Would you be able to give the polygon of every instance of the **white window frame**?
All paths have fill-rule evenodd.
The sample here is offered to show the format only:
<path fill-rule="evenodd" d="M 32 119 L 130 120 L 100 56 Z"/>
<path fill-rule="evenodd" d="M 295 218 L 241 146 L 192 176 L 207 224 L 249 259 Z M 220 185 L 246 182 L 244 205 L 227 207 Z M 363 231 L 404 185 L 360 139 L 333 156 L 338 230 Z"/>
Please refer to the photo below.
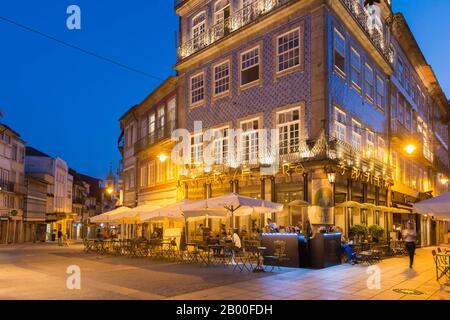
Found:
<path fill-rule="evenodd" d="M 241 148 L 242 160 L 251 164 L 257 163 L 259 156 L 259 130 L 261 126 L 261 122 L 259 117 L 248 119 L 240 122 L 240 128 L 242 131 L 242 143 Z M 244 130 L 244 125 L 249 125 L 253 128 Z M 257 130 L 253 126 L 256 121 L 257 125 Z"/>
<path fill-rule="evenodd" d="M 377 75 L 376 78 L 376 84 L 377 82 L 376 91 L 376 104 L 379 109 L 383 111 L 385 110 L 386 93 L 385 86 L 385 82 L 384 80 L 381 76 Z M 380 87 L 381 87 L 382 91 L 380 94 Z M 380 86 L 380 82 L 381 82 L 381 86 Z"/>
<path fill-rule="evenodd" d="M 251 48 L 240 53 L 239 64 L 239 68 L 240 72 L 239 81 L 240 87 L 243 88 L 251 86 L 256 84 L 260 82 L 261 78 L 261 47 L 262 46 L 258 45 Z M 242 75 L 243 72 L 256 66 L 257 65 L 258 67 L 258 79 L 252 81 L 245 84 L 242 83 L 243 78 Z M 243 60 L 243 56 L 248 53 L 254 51 L 257 50 L 257 64 L 254 64 L 249 66 L 243 67 L 244 62 Z M 252 59 L 249 59 L 245 61 L 249 61 Z"/>
<path fill-rule="evenodd" d="M 229 133 L 230 128 L 231 127 L 227 126 L 222 127 L 213 129 L 213 134 L 214 138 L 212 144 L 213 142 L 213 155 L 215 164 L 225 164 L 229 160 L 230 136 L 230 131 Z M 227 134 L 222 134 L 227 130 Z"/>
<path fill-rule="evenodd" d="M 366 99 L 373 103 L 374 100 L 374 84 L 375 78 L 374 69 L 367 63 L 365 64 L 364 73 L 364 90 Z M 368 68 L 371 72 L 371 76 L 372 75 L 370 79 L 368 79 Z M 370 80 L 371 80 L 371 82 L 367 81 Z M 369 93 L 369 89 L 371 90 Z"/>
<path fill-rule="evenodd" d="M 341 55 L 343 56 L 344 61 L 344 65 L 343 69 L 346 69 L 347 60 L 346 55 L 347 50 L 346 47 L 346 37 L 336 28 L 334 28 L 333 37 L 333 64 L 334 70 L 338 72 L 341 76 L 346 76 L 346 72 L 345 70 L 341 70 L 337 65 L 337 63 L 335 57 L 335 53 L 337 52 Z M 337 39 L 336 35 L 337 36 L 342 39 L 344 43 L 343 46 L 344 51 L 342 55 L 342 53 L 338 51 L 338 47 L 336 46 L 337 42 Z"/>
<path fill-rule="evenodd" d="M 203 164 L 203 133 L 199 133 L 197 134 L 192 134 L 191 137 L 191 163 L 196 165 Z"/>
<path fill-rule="evenodd" d="M 351 124 L 351 138 L 352 136 L 351 143 L 352 147 L 356 150 L 363 150 L 362 131 L 362 124 L 358 121 L 356 119 L 352 119 Z"/>
<path fill-rule="evenodd" d="M 366 129 L 366 135 L 365 144 L 366 156 L 369 158 L 371 158 L 375 156 L 375 147 L 376 141 L 375 134 L 372 130 L 368 129 Z M 370 138 L 371 136 L 371 140 Z"/>
<path fill-rule="evenodd" d="M 340 141 L 345 142 L 347 141 L 347 114 L 343 111 L 336 107 L 334 107 L 334 128 L 333 133 L 335 138 Z M 345 120 L 343 124 L 338 118 L 338 115 L 341 115 Z"/>
<path fill-rule="evenodd" d="M 192 48 L 195 52 L 196 51 L 203 47 L 205 44 L 206 25 L 207 17 L 206 11 L 202 11 L 192 17 L 191 22 L 191 28 Z M 194 24 L 195 20 L 201 16 L 204 15 L 204 19 L 198 23 Z"/>
<path fill-rule="evenodd" d="M 284 73 L 301 66 L 302 52 L 302 35 L 301 28 L 297 27 L 286 32 L 276 37 L 276 69 L 277 73 Z M 298 37 L 298 46 L 290 48 L 284 52 L 280 53 L 280 48 L 279 39 L 289 35 L 293 33 L 297 33 Z M 298 49 L 298 63 L 292 65 L 284 69 L 280 70 L 280 58 L 285 55 L 289 55 L 292 52 L 296 52 Z M 283 62 L 295 60 L 295 56 L 294 55 Z M 289 40 L 288 43 L 289 43 L 294 40 Z"/>
<path fill-rule="evenodd" d="M 294 107 L 276 112 L 276 127 L 279 131 L 279 142 L 280 148 L 279 152 L 280 156 L 288 155 L 297 153 L 301 151 L 300 149 L 301 141 L 304 137 L 303 126 L 304 117 L 303 112 L 303 107 L 301 106 Z M 279 119 L 281 114 L 288 114 L 296 111 L 298 111 L 298 120 L 291 120 L 280 123 Z M 287 134 L 287 139 L 282 138 L 282 134 Z M 298 129 L 293 128 L 293 126 L 298 126 Z M 286 145 L 282 144 L 285 140 Z M 283 150 L 286 149 L 286 152 Z M 297 140 L 297 142 L 294 141 Z"/>
<path fill-rule="evenodd" d="M 351 47 L 350 54 L 350 56 L 351 76 L 350 74 L 352 84 L 357 90 L 361 92 L 362 84 L 361 85 L 362 77 L 362 61 L 360 53 L 353 47 Z M 354 65 L 353 61 L 353 57 L 355 57 L 356 56 L 358 58 L 359 62 L 359 69 Z M 353 76 L 354 71 L 358 73 L 358 83 L 354 81 Z"/>
<path fill-rule="evenodd" d="M 203 104 L 205 100 L 205 92 L 206 94 L 205 87 L 205 72 L 202 71 L 190 77 L 189 82 L 189 98 L 190 106 L 193 107 L 198 106 Z M 203 82 L 202 86 L 200 86 L 194 89 L 193 86 L 193 79 L 195 78 L 199 78 L 201 77 L 202 78 L 202 82 Z M 194 94 L 198 97 L 202 96 L 202 98 L 194 102 L 193 100 L 194 96 Z"/>
<path fill-rule="evenodd" d="M 213 79 L 213 97 L 219 97 L 224 96 L 229 94 L 231 89 L 231 65 L 230 60 L 226 60 L 213 65 L 212 69 Z M 219 78 L 217 76 L 216 68 L 218 68 L 225 65 L 229 66 L 228 67 L 228 74 Z M 229 87 L 225 90 L 218 92 L 217 93 L 217 88 L 224 87 L 225 87 L 227 86 Z M 223 69 L 221 72 L 224 73 Z M 225 81 L 223 82 L 221 84 L 221 81 Z"/>

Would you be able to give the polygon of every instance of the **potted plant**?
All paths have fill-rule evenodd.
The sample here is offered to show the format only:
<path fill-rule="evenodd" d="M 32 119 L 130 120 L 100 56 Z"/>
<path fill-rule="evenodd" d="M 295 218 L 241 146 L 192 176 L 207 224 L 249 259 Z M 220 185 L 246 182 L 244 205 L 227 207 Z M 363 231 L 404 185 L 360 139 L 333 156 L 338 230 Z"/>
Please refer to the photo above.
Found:
<path fill-rule="evenodd" d="M 354 239 L 355 239 L 356 242 L 359 243 L 368 235 L 368 230 L 366 225 L 361 224 L 357 224 L 357 225 L 352 226 L 349 231 L 349 236 Z"/>
<path fill-rule="evenodd" d="M 385 229 L 378 225 L 373 225 L 369 227 L 368 232 L 371 236 L 374 242 L 378 243 L 380 239 L 382 239 L 385 233 Z"/>

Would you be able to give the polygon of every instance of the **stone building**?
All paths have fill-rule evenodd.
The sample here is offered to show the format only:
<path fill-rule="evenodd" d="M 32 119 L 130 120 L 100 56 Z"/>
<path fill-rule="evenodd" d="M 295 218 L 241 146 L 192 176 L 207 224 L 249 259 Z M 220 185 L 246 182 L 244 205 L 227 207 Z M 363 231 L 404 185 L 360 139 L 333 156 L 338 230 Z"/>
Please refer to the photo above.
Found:
<path fill-rule="evenodd" d="M 25 142 L 21 139 L 19 134 L 8 126 L 4 124 L 0 124 L 0 244 L 19 243 L 23 241 L 23 200 L 26 193 L 24 164 L 25 154 Z"/>
<path fill-rule="evenodd" d="M 391 0 L 386 0 L 364 7 L 364 0 L 175 0 L 175 9 L 179 19 L 179 44 L 175 69 L 177 73 L 177 124 L 190 132 L 190 164 L 177 167 L 176 192 L 170 192 L 170 198 L 185 199 L 201 199 L 232 192 L 285 204 L 285 211 L 273 216 L 279 226 L 295 225 L 308 219 L 316 226 L 340 226 L 346 235 L 355 224 L 378 225 L 384 228 L 388 240 L 411 219 L 421 235 L 422 246 L 441 242 L 448 225 L 431 217 L 417 215 L 412 212 L 412 203 L 448 191 L 449 170 L 449 106 L 448 101 L 401 13 L 393 13 Z M 148 131 L 152 123 L 159 123 L 158 111 L 153 111 L 153 119 L 141 114 L 146 111 L 145 103 L 131 108 L 120 121 L 124 133 L 124 149 L 125 205 L 133 206 L 148 201 L 156 203 L 162 198 L 146 190 L 149 172 L 144 159 L 158 156 L 158 145 L 150 149 Z M 257 215 L 238 217 L 236 223 L 239 228 L 250 232 L 262 227 L 268 217 Z M 203 221 L 214 229 L 225 221 Z M 167 81 L 150 96 L 155 97 Z M 276 142 L 275 147 L 267 143 L 270 139 Z M 164 153 L 172 145 L 165 144 Z M 194 125 L 201 120 L 201 129 Z"/>
<path fill-rule="evenodd" d="M 65 235 L 71 235 L 73 221 L 76 217 L 72 210 L 73 192 L 73 176 L 69 174 L 69 168 L 66 162 L 62 159 L 58 157 L 52 157 L 32 147 L 26 147 L 26 174 L 45 174 L 53 177 L 53 183 L 49 184 L 46 220 L 47 227 L 46 234 L 46 240 L 52 240 L 59 230 Z"/>

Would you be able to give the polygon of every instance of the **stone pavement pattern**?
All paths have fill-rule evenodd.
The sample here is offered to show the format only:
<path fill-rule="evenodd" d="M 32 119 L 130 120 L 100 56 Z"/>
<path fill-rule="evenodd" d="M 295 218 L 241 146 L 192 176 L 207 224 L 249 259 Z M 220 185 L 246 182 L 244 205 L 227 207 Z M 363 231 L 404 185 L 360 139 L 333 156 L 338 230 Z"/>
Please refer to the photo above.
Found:
<path fill-rule="evenodd" d="M 220 268 L 204 268 L 194 265 L 179 265 L 172 263 L 151 261 L 147 259 L 120 257 L 106 257 L 83 253 L 81 245 L 64 248 L 58 247 L 54 244 L 32 244 L 34 245 L 0 246 L 0 299 L 166 299 L 225 300 L 230 299 L 257 300 L 261 299 L 290 300 L 329 299 L 333 300 L 348 299 L 364 300 L 375 299 L 419 299 L 450 300 L 449 288 L 436 282 L 434 265 L 430 248 L 418 250 L 414 270 L 406 268 L 408 263 L 406 257 L 385 260 L 379 264 L 381 271 L 381 288 L 377 290 L 367 290 L 367 267 L 359 266 L 343 265 L 322 270 L 286 269 L 276 273 L 254 274 L 234 272 L 230 269 Z M 81 269 L 81 290 L 67 290 L 66 285 L 67 275 L 66 270 L 69 265 L 78 265 Z M 394 289 L 407 289 L 420 291 L 422 295 L 407 295 L 395 292 Z"/>

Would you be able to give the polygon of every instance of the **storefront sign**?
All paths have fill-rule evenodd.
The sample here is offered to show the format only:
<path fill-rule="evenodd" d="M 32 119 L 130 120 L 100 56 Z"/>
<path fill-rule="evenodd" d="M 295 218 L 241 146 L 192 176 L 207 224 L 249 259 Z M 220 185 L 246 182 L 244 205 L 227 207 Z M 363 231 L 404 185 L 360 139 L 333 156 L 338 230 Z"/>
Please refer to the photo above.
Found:
<path fill-rule="evenodd" d="M 343 160 L 338 166 L 339 173 L 343 176 L 349 175 L 354 182 L 358 182 L 358 181 L 381 188 L 385 189 L 389 189 L 391 185 L 390 179 L 387 177 L 381 177 L 380 175 L 376 175 L 369 171 L 364 171 L 361 169 L 354 166 L 350 167 L 346 166 Z"/>

